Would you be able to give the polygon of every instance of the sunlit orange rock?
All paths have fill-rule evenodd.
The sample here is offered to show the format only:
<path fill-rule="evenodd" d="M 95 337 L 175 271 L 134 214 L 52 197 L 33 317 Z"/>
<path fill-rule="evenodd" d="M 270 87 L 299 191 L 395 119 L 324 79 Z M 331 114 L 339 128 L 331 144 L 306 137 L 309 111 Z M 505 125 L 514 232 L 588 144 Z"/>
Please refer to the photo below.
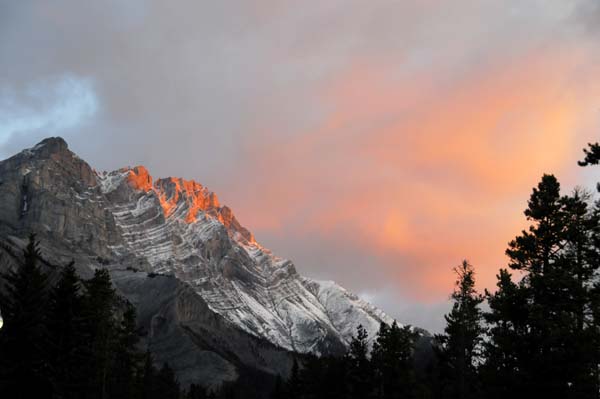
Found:
<path fill-rule="evenodd" d="M 153 179 L 146 168 L 141 166 L 121 170 L 128 173 L 126 182 L 134 189 L 146 192 L 154 191 L 160 202 L 164 215 L 167 219 L 178 209 L 186 212 L 178 216 L 188 223 L 192 223 L 196 221 L 200 211 L 213 218 L 217 219 L 229 230 L 238 234 L 250 243 L 256 243 L 253 235 L 238 222 L 230 208 L 226 206 L 221 207 L 217 196 L 202 185 L 192 180 L 171 177 L 157 180 L 153 184 Z"/>
<path fill-rule="evenodd" d="M 185 202 L 187 206 L 187 213 L 185 217 L 186 222 L 191 223 L 195 221 L 199 211 L 215 210 L 219 208 L 219 202 L 217 196 L 198 183 L 194 181 L 170 177 L 172 178 L 160 179 L 154 184 L 166 217 L 170 216 L 180 202 Z"/>
<path fill-rule="evenodd" d="M 140 190 L 147 192 L 153 189 L 152 177 L 144 166 L 137 166 L 129 170 L 129 174 L 127 177 L 127 181 L 130 186 L 135 189 Z"/>

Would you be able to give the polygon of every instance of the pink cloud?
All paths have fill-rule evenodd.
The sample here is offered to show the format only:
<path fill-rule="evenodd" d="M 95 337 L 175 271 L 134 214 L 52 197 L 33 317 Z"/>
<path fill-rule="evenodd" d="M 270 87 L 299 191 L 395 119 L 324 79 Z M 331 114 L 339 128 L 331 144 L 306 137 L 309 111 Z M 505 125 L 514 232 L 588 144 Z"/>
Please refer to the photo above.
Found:
<path fill-rule="evenodd" d="M 574 84 L 573 76 L 592 73 L 587 53 L 563 48 L 541 48 L 522 57 L 463 73 L 460 79 L 440 84 L 431 79 L 431 69 L 403 75 L 394 73 L 394 65 L 375 65 L 368 62 L 355 62 L 323 88 L 316 97 L 327 111 L 314 130 L 291 134 L 263 131 L 246 144 L 244 156 L 253 187 L 245 189 L 261 195 L 236 206 L 245 223 L 260 235 L 320 236 L 325 246 L 329 242 L 343 242 L 370 255 L 397 289 L 413 297 L 437 299 L 448 292 L 452 285 L 451 267 L 467 257 L 478 266 L 482 286 L 491 287 L 498 268 L 505 265 L 504 252 L 507 243 L 525 224 L 522 214 L 530 189 L 544 172 L 555 172 L 561 177 L 569 174 L 586 139 L 585 132 L 591 109 L 598 105 L 598 81 L 592 86 Z"/>

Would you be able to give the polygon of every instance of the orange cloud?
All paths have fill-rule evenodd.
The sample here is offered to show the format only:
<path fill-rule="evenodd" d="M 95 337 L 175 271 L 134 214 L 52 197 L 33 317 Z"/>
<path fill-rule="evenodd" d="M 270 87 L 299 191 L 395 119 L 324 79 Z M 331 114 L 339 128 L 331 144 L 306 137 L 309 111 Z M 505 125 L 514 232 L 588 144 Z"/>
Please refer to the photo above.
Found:
<path fill-rule="evenodd" d="M 249 142 L 246 149 L 247 162 L 252 168 L 254 191 L 260 193 L 260 198 L 235 205 L 245 224 L 253 227 L 259 237 L 271 233 L 322 237 L 323 243 L 340 241 L 371 255 L 399 290 L 420 299 L 438 299 L 450 291 L 453 280 L 450 269 L 465 257 L 478 266 L 481 286 L 493 287 L 496 270 L 506 264 L 503 253 L 507 242 L 526 225 L 522 212 L 531 189 L 545 171 L 568 176 L 589 136 L 586 130 L 593 110 L 597 108 L 600 82 L 586 79 L 573 81 L 579 75 L 590 76 L 593 72 L 588 52 L 561 48 L 542 49 L 481 69 L 466 70 L 444 82 L 434 82 L 436 71 L 430 69 L 403 75 L 394 71 L 393 66 L 358 62 L 324 88 L 320 96 L 327 113 L 315 130 L 284 136 L 264 132 L 262 139 Z"/>

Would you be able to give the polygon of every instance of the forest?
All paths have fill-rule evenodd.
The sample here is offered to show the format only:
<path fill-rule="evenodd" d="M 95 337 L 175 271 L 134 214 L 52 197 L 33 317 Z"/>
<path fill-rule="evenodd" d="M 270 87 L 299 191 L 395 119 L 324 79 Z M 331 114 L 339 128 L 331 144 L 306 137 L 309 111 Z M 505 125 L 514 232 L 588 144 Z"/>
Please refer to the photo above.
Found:
<path fill-rule="evenodd" d="M 552 175 L 544 175 L 532 191 L 524 212 L 530 226 L 509 242 L 506 252 L 509 263 L 498 271 L 496 289 L 479 292 L 476 287 L 476 268 L 466 260 L 454 268 L 456 279 L 451 297 L 452 309 L 445 317 L 446 326 L 443 333 L 426 338 L 421 330 L 408 326 L 382 324 L 376 336 L 370 338 L 362 327 L 358 328 L 345 355 L 335 357 L 297 356 L 288 378 L 278 377 L 264 395 L 273 399 L 346 398 L 352 399 L 485 398 L 599 398 L 600 391 L 600 201 L 594 202 L 592 194 L 579 188 L 568 194 L 562 193 L 559 181 Z M 233 383 L 213 391 L 196 385 L 183 389 L 168 364 L 156 365 L 151 353 L 141 348 L 134 307 L 118 296 L 105 269 L 96 270 L 93 278 L 85 280 L 79 277 L 73 264 L 63 265 L 58 281 L 52 283 L 39 265 L 41 257 L 35 235 L 31 235 L 19 267 L 3 273 L 0 306 L 4 323 L 0 333 L 0 396 L 11 398 L 115 398 L 162 399 L 245 398 L 256 395 Z M 583 167 L 600 164 L 600 144 L 590 144 L 579 164 Z M 427 360 L 415 359 L 415 348 L 425 338 L 431 350 Z"/>

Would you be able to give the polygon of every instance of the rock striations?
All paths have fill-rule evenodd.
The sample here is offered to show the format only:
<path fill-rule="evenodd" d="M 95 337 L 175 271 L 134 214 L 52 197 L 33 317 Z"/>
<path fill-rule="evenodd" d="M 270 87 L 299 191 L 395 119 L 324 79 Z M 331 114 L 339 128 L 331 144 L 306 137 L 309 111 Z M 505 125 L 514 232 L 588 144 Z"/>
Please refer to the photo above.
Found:
<path fill-rule="evenodd" d="M 373 337 L 381 322 L 393 321 L 382 312 L 334 283 L 317 281 L 299 275 L 291 261 L 277 257 L 257 243 L 253 235 L 238 222 L 231 209 L 219 203 L 217 196 L 199 183 L 178 178 L 154 179 L 144 167 L 125 168 L 109 173 L 99 173 L 70 151 L 62 138 L 50 138 L 0 163 L 0 233 L 6 245 L 18 246 L 30 231 L 36 232 L 44 245 L 44 254 L 55 264 L 75 258 L 82 274 L 87 276 L 94 268 L 106 267 L 111 271 L 117 290 L 137 307 L 141 326 L 146 332 L 145 342 L 160 360 L 168 360 L 177 371 L 183 383 L 200 382 L 217 383 L 238 378 L 241 369 L 250 368 L 270 374 L 286 374 L 292 364 L 288 351 L 320 354 L 339 353 L 345 349 L 357 326 L 361 323 Z"/>

